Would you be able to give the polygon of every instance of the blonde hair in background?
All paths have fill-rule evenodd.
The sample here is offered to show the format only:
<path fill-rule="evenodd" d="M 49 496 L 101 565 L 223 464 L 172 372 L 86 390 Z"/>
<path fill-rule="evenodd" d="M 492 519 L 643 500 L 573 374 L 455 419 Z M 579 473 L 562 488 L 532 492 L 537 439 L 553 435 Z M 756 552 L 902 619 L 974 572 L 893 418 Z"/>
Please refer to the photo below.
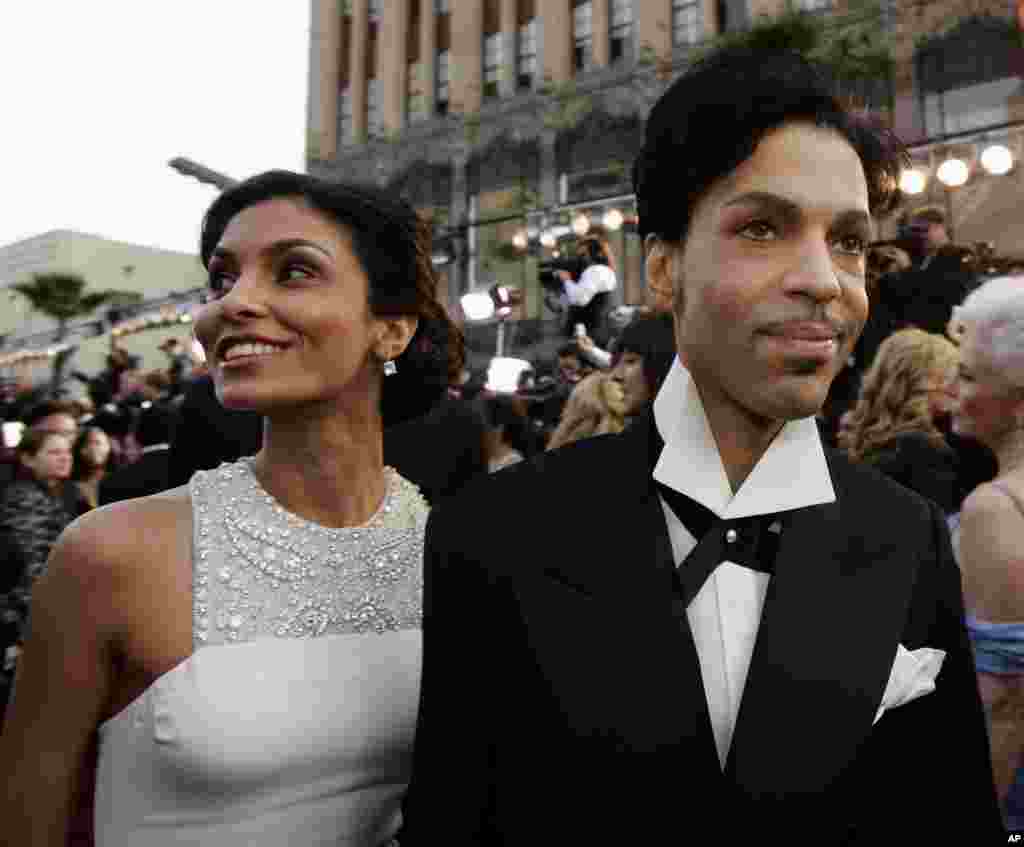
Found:
<path fill-rule="evenodd" d="M 611 378 L 606 372 L 598 372 L 590 375 L 581 380 L 573 390 L 563 410 L 559 424 L 548 442 L 546 450 L 552 450 L 581 439 L 603 434 L 621 432 L 625 426 L 622 406 L 618 404 L 611 404 L 604 383 Z"/>
<path fill-rule="evenodd" d="M 958 365 L 959 353 L 955 344 L 945 337 L 914 328 L 896 331 L 883 341 L 863 379 L 857 402 L 840 432 L 839 445 L 852 459 L 857 460 L 901 434 L 912 432 L 924 432 L 938 447 L 945 444 L 944 438 L 933 422 L 930 404 L 930 389 L 935 378 L 949 374 Z"/>

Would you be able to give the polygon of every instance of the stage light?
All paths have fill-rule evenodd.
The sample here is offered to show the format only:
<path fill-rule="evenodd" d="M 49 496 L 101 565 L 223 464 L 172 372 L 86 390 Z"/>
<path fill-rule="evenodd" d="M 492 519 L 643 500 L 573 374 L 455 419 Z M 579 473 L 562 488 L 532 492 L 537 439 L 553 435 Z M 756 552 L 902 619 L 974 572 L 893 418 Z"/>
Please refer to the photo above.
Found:
<path fill-rule="evenodd" d="M 462 296 L 460 303 L 466 318 L 471 321 L 481 321 L 493 317 L 495 305 L 491 295 L 486 292 L 471 292 Z"/>
<path fill-rule="evenodd" d="M 591 225 L 589 217 L 585 213 L 580 213 L 573 218 L 572 223 L 572 231 L 579 237 L 585 236 L 590 229 Z"/>
<path fill-rule="evenodd" d="M 999 144 L 994 144 L 987 147 L 982 153 L 980 158 L 980 162 L 985 171 L 990 174 L 998 176 L 1008 173 L 1013 168 L 1013 155 L 1007 147 Z"/>
<path fill-rule="evenodd" d="M 903 171 L 900 176 L 900 189 L 904 194 L 911 195 L 916 195 L 922 193 L 925 188 L 927 180 L 924 172 L 916 168 L 911 168 Z"/>
<path fill-rule="evenodd" d="M 528 237 L 526 231 L 521 231 L 516 233 L 512 240 L 514 247 L 520 250 L 525 250 L 528 245 Z"/>
<path fill-rule="evenodd" d="M 969 170 L 967 164 L 961 159 L 953 157 L 947 159 L 939 166 L 936 174 L 938 179 L 946 186 L 951 188 L 963 186 L 967 181 L 969 176 Z"/>
<path fill-rule="evenodd" d="M 616 231 L 620 229 L 624 221 L 624 217 L 622 212 L 615 208 L 607 210 L 603 217 L 603 223 L 606 228 L 612 231 Z"/>

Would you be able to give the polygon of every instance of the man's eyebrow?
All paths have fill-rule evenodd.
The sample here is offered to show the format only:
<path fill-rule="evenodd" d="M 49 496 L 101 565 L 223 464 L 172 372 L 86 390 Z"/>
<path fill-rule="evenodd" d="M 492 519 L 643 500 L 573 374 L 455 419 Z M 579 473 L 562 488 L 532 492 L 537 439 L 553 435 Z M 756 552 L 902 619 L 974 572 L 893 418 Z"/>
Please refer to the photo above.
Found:
<path fill-rule="evenodd" d="M 307 247 L 312 248 L 324 254 L 333 261 L 334 256 L 326 247 L 315 242 L 299 238 L 291 238 L 278 241 L 266 246 L 261 252 L 273 258 L 295 247 Z M 226 248 L 218 247 L 212 251 L 211 258 L 216 257 L 230 259 L 235 257 L 234 252 Z"/>
<path fill-rule="evenodd" d="M 789 198 L 769 192 L 753 191 L 739 195 L 725 203 L 723 208 L 739 205 L 757 205 L 770 208 L 791 222 L 799 221 L 803 213 L 801 207 Z M 861 209 L 849 209 L 838 213 L 835 217 L 834 226 L 863 226 L 869 235 L 874 233 L 874 223 L 869 213 Z"/>

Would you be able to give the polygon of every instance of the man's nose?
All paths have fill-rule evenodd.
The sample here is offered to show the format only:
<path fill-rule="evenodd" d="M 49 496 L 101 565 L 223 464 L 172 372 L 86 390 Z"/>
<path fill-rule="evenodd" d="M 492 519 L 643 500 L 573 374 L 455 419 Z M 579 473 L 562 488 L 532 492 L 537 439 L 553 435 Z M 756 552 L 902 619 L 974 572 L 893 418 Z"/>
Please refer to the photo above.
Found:
<path fill-rule="evenodd" d="M 788 274 L 788 288 L 795 293 L 803 293 L 818 302 L 827 302 L 838 298 L 843 291 L 835 269 L 833 257 L 829 245 L 815 241 L 807 245 L 798 255 L 796 265 Z"/>

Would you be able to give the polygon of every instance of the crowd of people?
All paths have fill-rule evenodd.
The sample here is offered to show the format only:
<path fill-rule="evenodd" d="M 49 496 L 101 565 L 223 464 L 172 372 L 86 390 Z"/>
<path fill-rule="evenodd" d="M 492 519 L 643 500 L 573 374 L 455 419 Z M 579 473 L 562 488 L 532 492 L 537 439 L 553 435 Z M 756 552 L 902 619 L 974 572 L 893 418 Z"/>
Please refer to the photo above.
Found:
<path fill-rule="evenodd" d="M 658 101 L 634 172 L 651 302 L 620 327 L 595 310 L 574 312 L 555 361 L 534 363 L 514 393 L 497 393 L 465 368 L 462 333 L 438 302 L 427 227 L 389 192 L 273 170 L 225 190 L 205 215 L 200 249 L 211 293 L 194 326 L 208 363 L 204 367 L 168 343 L 169 367 L 144 377 L 116 346 L 85 402 L 11 402 L 4 417 L 21 426 L 0 467 L 0 594 L 7 689 L 17 677 L 0 739 L 0 821 L 16 843 L 172 844 L 446 844 L 633 843 L 678 840 L 680 822 L 664 812 L 687 794 L 701 823 L 725 827 L 727 813 L 789 843 L 887 844 L 924 833 L 977 839 L 1024 825 L 1024 275 L 981 250 L 951 245 L 941 211 L 911 210 L 895 242 L 872 245 L 872 220 L 893 213 L 901 145 L 848 113 L 802 58 L 725 50 L 691 69 Z M 565 301 L 580 311 L 616 284 L 600 260 L 587 282 L 566 280 Z M 700 162 L 682 187 L 673 162 Z"/>

